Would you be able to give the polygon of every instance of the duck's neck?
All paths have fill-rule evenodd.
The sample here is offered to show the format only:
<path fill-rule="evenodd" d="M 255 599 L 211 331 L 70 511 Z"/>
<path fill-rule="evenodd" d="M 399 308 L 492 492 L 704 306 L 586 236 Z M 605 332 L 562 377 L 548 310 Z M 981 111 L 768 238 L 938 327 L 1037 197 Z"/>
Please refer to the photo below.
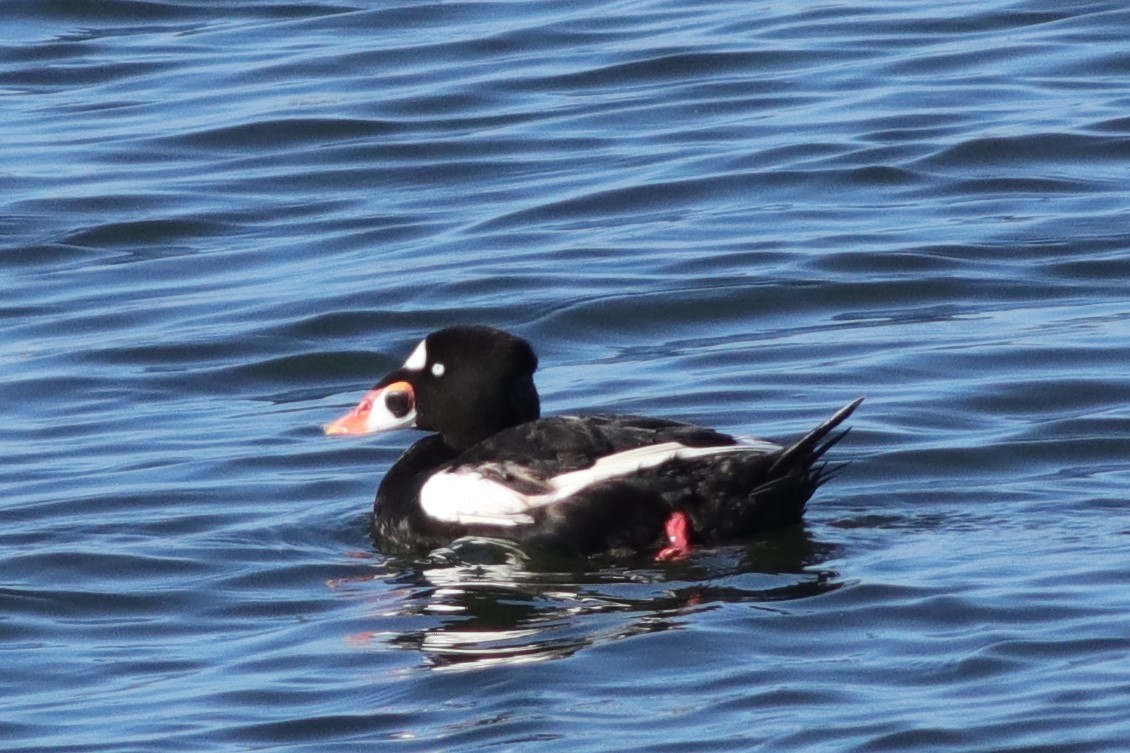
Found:
<path fill-rule="evenodd" d="M 540 417 L 540 400 L 531 376 L 525 376 L 498 393 L 499 398 L 494 400 L 480 400 L 467 407 L 462 420 L 456 425 L 445 426 L 440 432 L 444 444 L 456 452 L 461 452 L 506 429 L 536 420 Z"/>

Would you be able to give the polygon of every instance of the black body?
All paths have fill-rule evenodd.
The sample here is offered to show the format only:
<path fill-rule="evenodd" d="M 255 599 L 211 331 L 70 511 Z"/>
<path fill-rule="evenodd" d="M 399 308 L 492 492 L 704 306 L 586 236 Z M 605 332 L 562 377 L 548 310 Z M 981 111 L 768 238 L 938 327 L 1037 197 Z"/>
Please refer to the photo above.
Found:
<path fill-rule="evenodd" d="M 475 465 L 483 473 L 529 493 L 539 493 L 548 477 L 589 467 L 600 457 L 637 447 L 676 441 L 689 447 L 715 447 L 739 444 L 734 437 L 687 423 L 635 416 L 611 415 L 539 418 L 539 404 L 532 376 L 538 362 L 526 341 L 487 327 L 452 327 L 432 334 L 425 340 L 429 367 L 441 362 L 444 372 L 437 378 L 430 368 L 397 369 L 376 386 L 408 381 L 415 391 L 417 427 L 437 432 L 413 444 L 388 472 L 377 493 L 372 526 L 380 544 L 396 549 L 429 550 L 470 534 L 503 538 L 538 547 L 581 554 L 651 551 L 665 544 L 664 522 L 677 510 L 690 516 L 692 543 L 711 545 L 798 523 L 813 492 L 835 472 L 822 458 L 848 431 L 834 431 L 863 400 L 856 400 L 790 446 L 769 453 L 759 449 L 685 460 L 675 459 L 626 477 L 600 482 L 567 499 L 532 510 L 533 523 L 514 526 L 464 525 L 434 520 L 420 508 L 420 488 L 433 473 L 450 468 Z"/>

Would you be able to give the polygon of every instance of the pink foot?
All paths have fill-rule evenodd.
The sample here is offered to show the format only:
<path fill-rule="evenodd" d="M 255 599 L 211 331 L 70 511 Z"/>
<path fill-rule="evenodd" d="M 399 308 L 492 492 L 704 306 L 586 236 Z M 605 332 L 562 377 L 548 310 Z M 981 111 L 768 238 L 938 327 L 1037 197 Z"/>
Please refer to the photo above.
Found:
<path fill-rule="evenodd" d="M 687 558 L 691 554 L 690 534 L 691 526 L 689 516 L 681 511 L 674 511 L 665 523 L 665 533 L 670 544 L 656 554 L 655 561 L 660 562 L 680 560 Z"/>

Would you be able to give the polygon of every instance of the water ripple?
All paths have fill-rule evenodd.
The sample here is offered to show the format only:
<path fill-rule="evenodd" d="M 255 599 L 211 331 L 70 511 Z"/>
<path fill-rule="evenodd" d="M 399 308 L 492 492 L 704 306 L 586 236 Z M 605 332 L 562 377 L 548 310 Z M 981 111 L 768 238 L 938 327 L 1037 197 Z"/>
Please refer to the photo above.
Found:
<path fill-rule="evenodd" d="M 665 750 L 1118 750 L 1125 746 L 1126 611 L 1128 353 L 1127 10 L 1115 4 L 800 4 L 628 2 L 562 4 L 273 2 L 225 8 L 199 1 L 7 2 L 0 38 L 0 183 L 0 341 L 1 457 L 0 593 L 6 750 L 328 749 L 387 743 L 410 749 Z M 390 367 L 427 331 L 461 320 L 508 326 L 536 342 L 546 411 L 609 409 L 666 415 L 785 440 L 859 393 L 869 396 L 836 456 L 853 464 L 812 501 L 805 528 L 699 554 L 688 563 L 541 561 L 497 543 L 463 542 L 419 560 L 385 558 L 366 535 L 373 489 L 412 436 L 329 443 L 318 428 Z"/>

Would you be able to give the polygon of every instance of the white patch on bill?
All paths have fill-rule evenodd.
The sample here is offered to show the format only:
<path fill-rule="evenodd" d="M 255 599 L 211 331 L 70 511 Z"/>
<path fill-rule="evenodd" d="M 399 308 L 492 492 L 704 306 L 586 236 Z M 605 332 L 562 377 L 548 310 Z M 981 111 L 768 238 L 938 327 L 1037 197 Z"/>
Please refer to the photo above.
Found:
<path fill-rule="evenodd" d="M 399 416 L 395 414 L 389 409 L 386 400 L 387 394 L 378 394 L 374 400 L 366 422 L 367 431 L 371 433 L 389 431 L 402 428 L 414 427 L 417 413 L 413 406 L 406 414 Z"/>
<path fill-rule="evenodd" d="M 632 449 L 600 458 L 591 467 L 565 473 L 546 479 L 546 486 L 552 490 L 538 494 L 524 494 L 470 467 L 455 468 L 432 475 L 420 490 L 420 504 L 425 513 L 434 519 L 446 522 L 510 527 L 534 523 L 532 512 L 541 507 L 565 500 L 595 484 L 630 475 L 639 471 L 654 468 L 674 459 L 686 460 L 735 453 L 764 454 L 779 450 L 781 446 L 767 442 L 707 447 L 689 447 L 676 441 Z"/>
<path fill-rule="evenodd" d="M 421 341 L 410 356 L 404 363 L 403 368 L 412 371 L 422 371 L 425 367 L 427 363 L 427 354 L 426 341 Z"/>

